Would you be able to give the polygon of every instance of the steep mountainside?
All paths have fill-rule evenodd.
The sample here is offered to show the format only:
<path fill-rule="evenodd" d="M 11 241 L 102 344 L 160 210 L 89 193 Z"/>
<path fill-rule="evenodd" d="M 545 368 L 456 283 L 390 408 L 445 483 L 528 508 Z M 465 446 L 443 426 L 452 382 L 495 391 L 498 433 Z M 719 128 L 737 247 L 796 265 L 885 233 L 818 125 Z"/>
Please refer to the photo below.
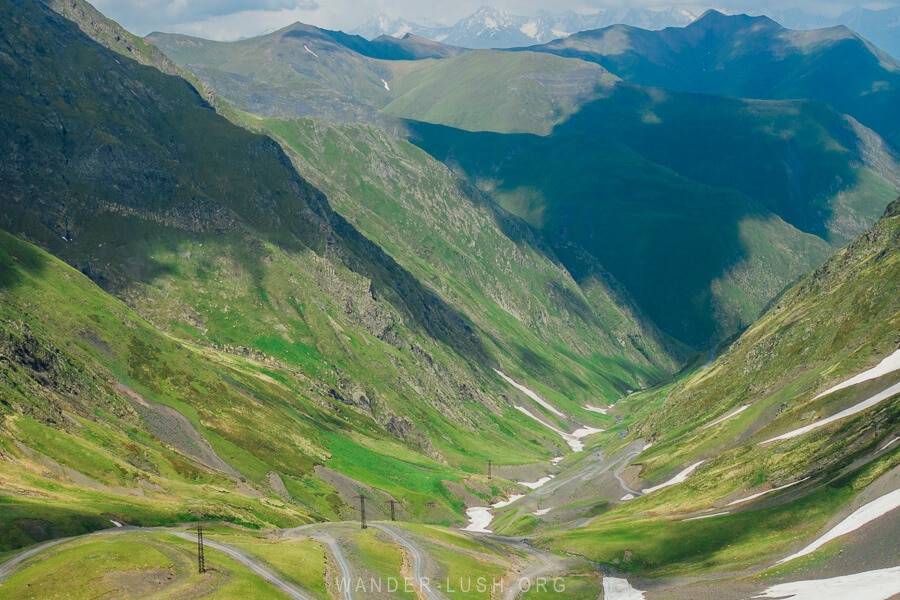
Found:
<path fill-rule="evenodd" d="M 710 11 L 687 27 L 650 31 L 623 25 L 585 32 L 529 49 L 596 62 L 625 80 L 638 84 L 680 91 L 763 99 L 809 98 L 826 103 L 842 113 L 849 114 L 896 146 L 900 146 L 900 64 L 846 27 L 806 31 L 787 30 L 766 17 L 726 16 L 715 11 Z"/>
<path fill-rule="evenodd" d="M 657 371 L 642 366 L 645 355 L 664 368 L 675 366 L 666 361 L 665 341 L 621 292 L 615 281 L 596 263 L 589 264 L 590 273 L 578 285 L 542 238 L 520 220 L 471 189 L 460 186 L 460 182 L 445 168 L 416 147 L 369 125 L 335 125 L 311 119 L 293 120 L 258 119 L 245 114 L 246 122 L 275 136 L 289 149 L 301 172 L 329 195 L 337 210 L 420 279 L 436 286 L 449 303 L 471 318 L 476 325 L 500 345 L 516 340 L 507 352 L 522 359 L 530 374 L 555 389 L 570 389 L 561 372 L 548 367 L 559 360 L 572 360 L 572 369 L 593 373 L 594 380 L 614 382 L 625 365 L 642 384 L 656 379 Z"/>
<path fill-rule="evenodd" d="M 578 256 L 566 255 L 565 246 L 571 242 L 588 251 L 626 287 L 650 318 L 673 337 L 699 347 L 728 336 L 754 320 L 765 305 L 782 287 L 824 260 L 830 252 L 827 242 L 840 245 L 870 224 L 900 188 L 900 162 L 876 135 L 820 104 L 805 102 L 760 102 L 653 90 L 617 84 L 608 95 L 587 105 L 547 136 L 512 136 L 469 132 L 421 123 L 410 123 L 411 139 L 435 157 L 461 171 L 508 210 L 524 218 L 557 244 L 560 256 L 578 278 Z"/>
<path fill-rule="evenodd" d="M 869 534 L 873 547 L 851 540 L 823 552 L 813 561 L 765 570 L 777 559 L 805 545 L 838 514 L 847 515 L 858 493 L 870 499 L 896 490 L 900 453 L 893 443 L 900 434 L 900 372 L 897 368 L 900 337 L 900 199 L 896 200 L 877 224 L 784 294 L 770 310 L 718 358 L 672 385 L 630 397 L 611 412 L 622 416 L 629 435 L 604 447 L 608 453 L 636 438 L 644 438 L 619 471 L 639 493 L 584 527 L 537 537 L 537 541 L 642 575 L 704 574 L 705 583 L 698 586 L 721 598 L 744 597 L 723 577 L 709 578 L 710 571 L 738 572 L 746 584 L 751 574 L 765 571 L 764 582 L 805 572 L 817 579 L 823 571 L 842 575 L 896 564 L 896 551 L 878 551 L 897 531 L 876 526 Z M 893 364 L 836 390 L 836 385 L 880 365 Z M 895 473 L 870 493 L 863 491 L 884 474 Z M 529 522 L 520 515 L 519 527 Z"/>
<path fill-rule="evenodd" d="M 454 57 L 464 50 L 412 37 L 401 40 L 383 37 L 371 42 L 359 37 L 296 23 L 273 33 L 239 42 L 221 43 L 186 36 L 157 33 L 147 37 L 173 60 L 194 74 L 239 109 L 272 116 L 322 116 L 334 120 L 381 120 L 377 111 L 395 98 L 389 86 L 393 78 L 386 61 L 404 61 Z"/>

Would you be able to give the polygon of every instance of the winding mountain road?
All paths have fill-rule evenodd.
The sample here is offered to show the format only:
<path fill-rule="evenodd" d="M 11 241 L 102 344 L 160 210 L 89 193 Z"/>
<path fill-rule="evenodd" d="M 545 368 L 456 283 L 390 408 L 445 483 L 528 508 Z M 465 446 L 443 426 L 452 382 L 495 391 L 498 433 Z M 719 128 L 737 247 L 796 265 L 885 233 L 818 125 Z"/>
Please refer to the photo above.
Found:
<path fill-rule="evenodd" d="M 53 540 L 40 545 L 22 553 L 0 564 L 0 584 L 15 572 L 20 564 L 26 560 L 54 546 L 75 538 L 70 537 Z"/>
<path fill-rule="evenodd" d="M 445 600 L 443 596 L 439 594 L 426 583 L 427 581 L 425 574 L 426 560 L 426 556 L 422 549 L 400 534 L 397 528 L 386 524 L 374 523 L 370 525 L 386 533 L 395 539 L 413 558 L 413 576 L 416 585 L 423 594 L 430 600 Z"/>
<path fill-rule="evenodd" d="M 135 527 L 117 527 L 88 534 L 59 539 L 48 542 L 24 552 L 0 564 L 0 583 L 16 572 L 23 562 L 59 544 L 83 537 L 103 535 L 111 535 L 128 532 L 141 532 L 168 533 L 192 542 L 196 542 L 196 536 L 183 531 Z M 312 596 L 306 594 L 269 570 L 254 559 L 233 547 L 206 539 L 203 544 L 222 552 L 249 569 L 295 600 L 315 600 Z"/>
<path fill-rule="evenodd" d="M 297 588 L 263 566 L 254 559 L 233 547 L 214 541 L 204 539 L 203 545 L 219 550 L 249 569 L 295 600 L 315 600 L 310 596 L 305 594 Z M 195 543 L 197 536 L 181 531 L 167 531 L 181 538 Z"/>
<path fill-rule="evenodd" d="M 533 559 L 518 575 L 517 579 L 504 587 L 503 594 L 503 600 L 516 600 L 526 588 L 522 583 L 532 584 L 541 578 L 547 578 L 565 571 L 567 559 L 555 555 L 535 548 L 528 544 L 525 540 L 513 538 L 501 538 L 497 535 L 496 539 L 505 545 L 512 547 L 528 555 Z"/>
<path fill-rule="evenodd" d="M 336 537 L 329 532 L 322 529 L 320 524 L 312 524 L 280 531 L 282 537 L 294 537 L 301 532 L 307 536 L 325 544 L 337 565 L 341 573 L 338 585 L 342 595 L 342 600 L 355 600 L 354 586 L 352 584 L 352 570 Z"/>

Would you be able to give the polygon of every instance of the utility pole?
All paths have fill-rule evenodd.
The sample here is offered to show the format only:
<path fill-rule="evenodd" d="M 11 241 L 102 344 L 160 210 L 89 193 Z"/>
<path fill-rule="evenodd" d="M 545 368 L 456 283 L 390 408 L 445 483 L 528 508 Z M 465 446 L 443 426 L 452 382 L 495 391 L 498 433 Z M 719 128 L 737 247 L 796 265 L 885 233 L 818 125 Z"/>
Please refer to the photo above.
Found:
<path fill-rule="evenodd" d="M 488 460 L 488 479 L 491 480 L 492 478 L 492 461 L 490 460 Z"/>
<path fill-rule="evenodd" d="M 198 524 L 197 529 L 198 551 L 198 573 L 202 573 L 206 572 L 205 565 L 204 544 L 203 539 L 202 525 Z"/>
<path fill-rule="evenodd" d="M 395 509 L 396 501 L 394 500 L 390 500 L 391 514 L 391 521 L 396 521 L 395 514 Z"/>
<path fill-rule="evenodd" d="M 361 523 L 361 528 L 363 529 L 367 528 L 366 519 L 365 502 L 366 498 L 364 495 L 360 494 L 358 497 L 360 501 Z"/>

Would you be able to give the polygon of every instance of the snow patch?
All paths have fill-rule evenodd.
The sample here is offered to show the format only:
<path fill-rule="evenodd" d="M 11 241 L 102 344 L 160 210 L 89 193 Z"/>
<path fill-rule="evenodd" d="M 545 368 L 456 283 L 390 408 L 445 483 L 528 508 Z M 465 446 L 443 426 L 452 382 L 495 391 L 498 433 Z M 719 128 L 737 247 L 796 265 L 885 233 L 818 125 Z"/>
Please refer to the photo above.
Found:
<path fill-rule="evenodd" d="M 653 487 L 642 490 L 643 494 L 647 494 L 651 492 L 684 482 L 692 472 L 706 461 L 702 460 L 690 466 L 668 481 Z"/>
<path fill-rule="evenodd" d="M 595 412 L 601 414 L 606 415 L 608 411 L 608 409 L 596 407 L 591 405 L 585 405 L 584 408 L 589 411 Z"/>
<path fill-rule="evenodd" d="M 707 424 L 700 428 L 702 430 L 712 427 L 736 416 L 745 410 L 749 408 L 749 405 L 745 405 L 735 410 L 730 413 L 715 420 Z"/>
<path fill-rule="evenodd" d="M 730 511 L 721 512 L 704 515 L 683 519 L 680 521 L 690 521 L 706 519 L 725 515 L 730 514 Z"/>
<path fill-rule="evenodd" d="M 524 497 L 522 494 L 518 494 L 510 496 L 507 500 L 499 501 L 493 504 L 491 508 L 499 508 L 507 506 Z"/>
<path fill-rule="evenodd" d="M 306 45 L 303 46 L 303 47 L 305 51 L 317 58 L 319 58 L 319 57 L 316 53 L 309 49 L 310 48 Z"/>
<path fill-rule="evenodd" d="M 387 91 L 391 91 L 391 90 L 387 81 L 383 79 L 381 79 L 382 83 L 383 83 L 384 87 Z"/>
<path fill-rule="evenodd" d="M 883 496 L 859 508 L 824 535 L 798 552 L 780 560 L 775 564 L 781 564 L 811 553 L 832 540 L 853 531 L 895 509 L 900 507 L 900 488 Z"/>
<path fill-rule="evenodd" d="M 494 516 L 491 512 L 491 509 L 501 508 L 507 506 L 524 497 L 524 495 L 514 495 L 506 500 L 496 502 L 490 507 L 472 507 L 466 510 L 466 516 L 470 519 L 470 523 L 462 530 L 466 531 L 484 533 L 493 533 L 487 527 L 493 520 Z"/>
<path fill-rule="evenodd" d="M 471 532 L 492 533 L 487 527 L 494 518 L 488 507 L 471 507 L 466 510 L 466 516 L 470 519 L 470 523 L 462 530 Z"/>
<path fill-rule="evenodd" d="M 560 457 L 555 457 L 550 461 L 553 466 L 558 466 L 561 461 L 566 457 L 563 456 L 558 456 Z"/>
<path fill-rule="evenodd" d="M 574 431 L 571 435 L 580 440 L 581 439 L 590 435 L 605 431 L 602 429 L 585 426 L 584 426 Z"/>
<path fill-rule="evenodd" d="M 629 493 L 621 498 L 620 501 L 625 502 L 625 501 L 629 501 L 635 499 L 635 497 L 633 494 Z"/>
<path fill-rule="evenodd" d="M 811 477 L 807 477 L 800 480 L 778 487 L 765 491 L 743 498 L 731 502 L 726 506 L 731 506 L 737 504 L 744 503 L 762 496 L 791 487 L 798 484 L 803 482 L 809 479 Z"/>
<path fill-rule="evenodd" d="M 538 24 L 533 21 L 526 23 L 520 27 L 520 31 L 525 35 L 533 39 L 537 39 L 538 35 Z"/>
<path fill-rule="evenodd" d="M 642 447 L 642 452 L 647 450 L 653 446 L 654 444 L 653 442 L 649 442 Z"/>
<path fill-rule="evenodd" d="M 548 508 L 546 509 L 540 509 L 534 512 L 533 515 L 538 516 L 542 516 L 548 514 L 552 509 L 553 508 Z"/>
<path fill-rule="evenodd" d="M 541 478 L 535 482 L 516 482 L 519 484 L 529 488 L 533 490 L 538 488 L 544 485 L 550 481 L 555 476 L 552 475 Z"/>
<path fill-rule="evenodd" d="M 900 566 L 827 579 L 801 581 L 779 584 L 771 587 L 753 598 L 789 598 L 793 600 L 845 600 L 849 598 L 856 600 L 887 600 L 900 592 Z"/>
<path fill-rule="evenodd" d="M 117 521 L 109 519 L 111 520 L 109 520 L 115 527 L 119 528 L 123 527 L 123 524 Z"/>
<path fill-rule="evenodd" d="M 895 437 L 887 443 L 881 448 L 880 447 L 879 452 L 883 451 L 885 450 L 898 441 L 900 441 L 900 437 Z"/>
<path fill-rule="evenodd" d="M 862 382 L 876 378 L 900 369 L 900 348 L 891 355 L 882 360 L 878 365 L 847 380 L 817 395 L 812 399 L 814 400 L 844 388 L 852 386 Z"/>
<path fill-rule="evenodd" d="M 876 405 L 881 402 L 894 396 L 900 393 L 900 383 L 897 383 L 889 388 L 850 408 L 840 412 L 830 417 L 779 436 L 760 442 L 760 444 L 764 444 L 797 437 L 815 429 L 828 425 L 836 421 L 863 411 Z"/>
<path fill-rule="evenodd" d="M 603 579 L 603 596 L 604 600 L 645 600 L 645 593 L 634 588 L 630 585 L 626 579 L 605 576 Z"/>
<path fill-rule="evenodd" d="M 511 385 L 554 414 L 560 417 L 564 417 L 565 415 L 531 390 L 521 385 L 510 378 L 501 371 L 494 369 L 497 374 Z"/>
<path fill-rule="evenodd" d="M 584 443 L 579 440 L 588 435 L 602 431 L 598 429 L 584 427 L 571 434 L 565 432 L 544 421 L 525 408 L 520 406 L 514 406 L 514 408 L 555 432 L 563 438 L 574 452 L 578 452 L 584 450 Z"/>

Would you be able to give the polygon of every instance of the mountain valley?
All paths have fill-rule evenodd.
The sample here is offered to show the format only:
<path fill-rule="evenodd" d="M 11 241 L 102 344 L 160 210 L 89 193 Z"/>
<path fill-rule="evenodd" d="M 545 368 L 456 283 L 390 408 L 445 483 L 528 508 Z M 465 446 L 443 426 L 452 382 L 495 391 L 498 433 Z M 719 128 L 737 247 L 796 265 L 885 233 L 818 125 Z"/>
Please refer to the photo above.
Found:
<path fill-rule="evenodd" d="M 515 51 L 469 50 L 413 37 L 373 40 L 299 24 L 241 42 L 212 42 L 175 34 L 135 37 L 80 0 L 7 3 L 0 22 L 0 527 L 0 597 L 38 596 L 373 598 L 747 598 L 810 580 L 868 577 L 869 588 L 896 594 L 900 413 L 900 167 L 895 111 L 899 64 L 857 35 L 830 29 L 799 37 L 772 22 L 710 13 L 686 27 L 653 32 L 618 25 Z M 856 528 L 797 558 L 788 558 L 851 516 Z M 196 570 L 197 525 L 205 531 L 209 571 Z M 704 77 L 696 51 L 716 49 L 715 78 Z M 832 64 L 848 65 L 837 93 L 822 82 Z"/>

